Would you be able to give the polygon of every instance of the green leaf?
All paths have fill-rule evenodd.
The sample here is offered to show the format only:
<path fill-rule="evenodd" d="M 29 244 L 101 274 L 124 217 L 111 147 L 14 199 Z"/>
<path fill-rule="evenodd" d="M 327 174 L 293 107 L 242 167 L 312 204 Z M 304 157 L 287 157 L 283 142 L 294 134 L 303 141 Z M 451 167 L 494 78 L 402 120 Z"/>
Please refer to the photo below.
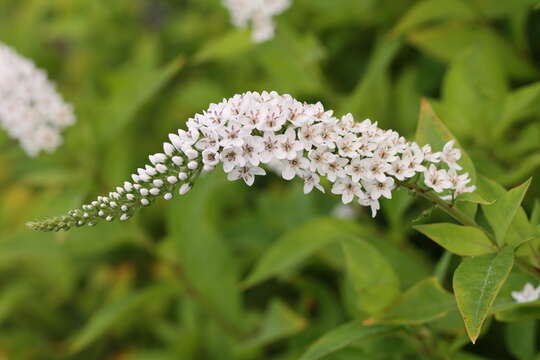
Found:
<path fill-rule="evenodd" d="M 351 95 L 344 99 L 340 106 L 343 111 L 371 118 L 384 123 L 389 117 L 389 105 L 388 101 L 390 96 L 390 81 L 388 77 L 389 67 L 402 45 L 402 41 L 396 38 L 392 38 L 384 37 L 379 40 L 367 66 L 365 74 L 359 82 Z"/>
<path fill-rule="evenodd" d="M 478 131 L 483 131 L 489 136 L 493 129 L 493 124 L 500 120 L 503 106 L 507 91 L 506 78 L 497 49 L 493 46 L 492 42 L 484 39 L 479 39 L 453 59 L 445 77 L 442 91 L 445 117 L 454 131 L 464 135 L 471 135 Z"/>
<path fill-rule="evenodd" d="M 417 3 L 409 9 L 393 30 L 393 34 L 397 35 L 419 26 L 436 21 L 455 18 L 464 21 L 475 19 L 476 15 L 474 11 L 462 1 L 458 0 L 426 0 Z"/>
<path fill-rule="evenodd" d="M 500 137 L 504 135 L 507 129 L 518 121 L 535 114 L 540 114 L 540 83 L 538 82 L 533 84 L 521 87 L 507 95 L 504 105 L 504 109 L 501 121 L 497 123 L 494 132 L 495 136 Z"/>
<path fill-rule="evenodd" d="M 141 291 L 132 292 L 111 303 L 105 305 L 96 312 L 80 331 L 75 334 L 69 346 L 70 353 L 75 353 L 80 351 L 96 340 L 101 337 L 112 327 L 130 315 L 134 316 L 141 306 L 155 301 L 156 296 L 169 292 L 165 286 L 157 285 Z"/>
<path fill-rule="evenodd" d="M 410 288 L 397 299 L 396 302 L 372 319 L 373 323 L 378 324 L 413 325 L 429 322 L 444 316 L 449 312 L 456 309 L 456 304 L 453 295 L 443 289 L 436 278 L 429 278 L 422 281 Z"/>
<path fill-rule="evenodd" d="M 217 38 L 211 40 L 204 44 L 200 50 L 194 55 L 194 63 L 201 63 L 207 61 L 223 60 L 240 55 L 254 46 L 255 44 L 251 38 L 250 31 L 246 30 L 233 30 L 224 34 Z"/>
<path fill-rule="evenodd" d="M 104 110 L 104 113 L 100 114 L 103 118 L 99 124 L 100 126 L 99 133 L 103 140 L 114 138 L 121 131 L 134 119 L 137 112 L 171 80 L 185 64 L 185 60 L 181 55 L 168 64 L 160 68 L 156 68 L 155 64 L 144 61 L 140 64 L 127 64 L 123 71 L 115 73 L 115 78 L 111 80 L 114 86 L 112 93 L 107 96 L 107 105 Z"/>
<path fill-rule="evenodd" d="M 503 244 L 510 226 L 513 221 L 531 182 L 531 178 L 523 184 L 512 189 L 497 199 L 496 203 L 489 205 L 483 205 L 482 209 L 487 220 L 494 232 L 497 241 L 499 245 Z"/>
<path fill-rule="evenodd" d="M 356 292 L 358 298 L 357 302 L 361 310 L 371 314 L 379 311 L 393 301 L 399 293 L 399 280 L 392 267 L 381 254 L 377 249 L 364 240 L 358 239 L 350 239 L 342 241 L 342 246 L 347 266 L 348 276 Z"/>
<path fill-rule="evenodd" d="M 163 243 L 161 254 L 167 260 L 179 265 L 183 272 L 183 276 L 187 277 L 194 288 L 205 300 L 206 310 L 211 313 L 217 313 L 219 317 L 230 323 L 242 326 L 242 320 L 241 296 L 238 284 L 239 275 L 237 265 L 228 243 L 222 236 L 217 223 L 216 215 L 219 211 L 220 203 L 218 199 L 225 188 L 229 189 L 231 184 L 226 179 L 223 173 L 215 172 L 203 178 L 199 178 L 196 185 L 187 195 L 176 201 L 170 202 L 170 207 L 167 213 L 167 223 L 169 231 L 169 235 Z"/>
<path fill-rule="evenodd" d="M 306 320 L 294 312 L 285 304 L 279 300 L 273 300 L 270 305 L 264 318 L 260 329 L 255 337 L 248 340 L 242 347 L 244 350 L 262 346 L 292 335 L 302 330 L 306 325 Z"/>
<path fill-rule="evenodd" d="M 465 171 L 469 173 L 471 180 L 471 184 L 476 184 L 476 172 L 472 161 L 457 140 L 446 126 L 435 113 L 427 100 L 423 99 L 421 105 L 420 116 L 415 136 L 416 142 L 420 145 L 431 144 L 433 151 L 440 151 L 448 141 L 455 140 L 455 147 L 461 149 L 462 156 L 459 162 L 461 164 Z"/>
<path fill-rule="evenodd" d="M 536 351 L 536 331 L 537 327 L 536 321 L 532 320 L 510 323 L 505 325 L 505 337 L 506 347 L 510 353 L 516 357 L 517 359 L 524 360 L 532 359 Z"/>
<path fill-rule="evenodd" d="M 509 306 L 504 310 L 499 311 L 495 313 L 495 316 L 498 321 L 507 322 L 514 322 L 519 321 L 540 319 L 540 301 L 535 301 L 533 302 L 517 303 L 511 304 L 514 306 Z"/>
<path fill-rule="evenodd" d="M 440 223 L 436 224 L 418 225 L 413 227 L 449 251 L 458 255 L 465 256 L 475 256 L 489 254 L 497 251 L 487 236 L 482 231 L 477 228 L 469 226 L 464 226 L 448 223 Z"/>
<path fill-rule="evenodd" d="M 322 358 L 327 355 L 337 351 L 349 345 L 358 341 L 389 333 L 398 329 L 398 327 L 389 325 L 382 325 L 366 326 L 356 322 L 351 322 L 342 325 L 325 334 L 309 347 L 307 351 L 303 354 L 300 360 L 316 360 Z"/>
<path fill-rule="evenodd" d="M 507 278 L 513 266 L 514 258 L 513 249 L 510 247 L 505 247 L 501 252 L 487 255 L 464 259 L 455 271 L 453 281 L 453 286 L 458 306 L 464 322 L 469 337 L 474 344 L 480 333 L 482 326 L 490 311 L 492 305 L 496 297 Z"/>
<path fill-rule="evenodd" d="M 272 244 L 258 263 L 255 268 L 243 283 L 243 287 L 250 287 L 276 275 L 285 273 L 297 266 L 312 255 L 318 250 L 336 241 L 352 236 L 351 232 L 342 226 L 344 222 L 331 218 L 321 218 L 309 222 L 298 227 L 288 232 Z"/>

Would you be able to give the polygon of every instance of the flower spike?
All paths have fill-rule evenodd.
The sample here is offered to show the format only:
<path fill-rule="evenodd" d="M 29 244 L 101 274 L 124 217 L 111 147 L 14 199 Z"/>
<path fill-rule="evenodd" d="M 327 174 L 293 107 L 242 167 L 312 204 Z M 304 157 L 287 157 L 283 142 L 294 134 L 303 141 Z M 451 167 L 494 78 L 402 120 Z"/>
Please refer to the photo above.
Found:
<path fill-rule="evenodd" d="M 29 156 L 34 157 L 42 151 L 52 152 L 62 143 L 61 130 L 74 123 L 75 119 L 71 105 L 67 104 L 56 91 L 54 86 L 47 78 L 46 73 L 39 69 L 29 60 L 22 57 L 9 47 L 0 43 L 0 125 L 8 132 L 9 136 L 19 141 L 22 148 Z"/>
<path fill-rule="evenodd" d="M 100 196 L 94 201 L 70 212 L 65 216 L 27 223 L 32 229 L 44 231 L 67 230 L 75 226 L 94 225 L 99 221 L 128 220 L 139 208 L 149 205 L 160 197 L 170 201 L 174 193 L 187 194 L 200 174 L 213 170 L 220 162 L 230 181 L 242 179 L 250 187 L 257 177 L 266 175 L 265 167 L 279 173 L 286 181 L 298 177 L 304 181 L 304 192 L 308 193 L 315 189 L 322 191 L 321 176 L 332 182 L 331 193 L 341 196 L 343 203 L 347 204 L 355 200 L 361 205 L 370 207 L 374 217 L 380 207 L 379 198 L 392 198 L 392 192 L 398 184 L 423 177 L 426 191 L 433 191 L 443 198 L 453 199 L 462 193 L 474 191 L 474 186 L 468 186 L 470 179 L 467 173 L 458 173 L 460 150 L 453 148 L 453 142 L 446 143 L 442 153 L 433 153 L 430 146 L 421 147 L 391 130 L 383 130 L 369 120 L 356 123 L 350 113 L 340 118 L 334 117 L 332 111 L 326 111 L 321 103 L 311 104 L 302 103 L 287 95 L 280 95 L 275 92 L 248 92 L 212 105 L 206 110 L 187 121 L 187 129 L 169 135 L 170 142 L 164 142 L 163 152 L 149 156 L 150 163 L 130 176 L 133 181 L 124 183 L 106 196 Z"/>

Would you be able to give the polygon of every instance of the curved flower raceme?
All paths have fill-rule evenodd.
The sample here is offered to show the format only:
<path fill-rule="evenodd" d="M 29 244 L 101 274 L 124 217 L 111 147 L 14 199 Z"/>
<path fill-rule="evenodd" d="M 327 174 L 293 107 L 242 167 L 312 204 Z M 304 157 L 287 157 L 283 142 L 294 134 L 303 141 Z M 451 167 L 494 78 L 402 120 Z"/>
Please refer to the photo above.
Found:
<path fill-rule="evenodd" d="M 315 189 L 324 192 L 320 177 L 325 177 L 331 185 L 331 193 L 341 196 L 344 205 L 355 201 L 370 208 L 374 217 L 379 207 L 379 198 L 392 198 L 392 191 L 400 183 L 423 180 L 427 190 L 434 191 L 444 198 L 454 198 L 462 193 L 474 191 L 474 186 L 467 186 L 470 180 L 467 173 L 459 173 L 460 150 L 454 148 L 451 140 L 441 152 L 433 152 L 429 144 L 422 147 L 413 142 L 409 142 L 395 131 L 381 129 L 369 120 L 356 123 L 350 113 L 338 119 L 331 111 L 326 111 L 321 103 L 313 104 L 302 103 L 287 95 L 280 95 L 274 92 L 249 92 L 209 106 L 205 112 L 196 115 L 187 121 L 187 129 L 169 135 L 170 142 L 164 143 L 163 152 L 149 156 L 151 164 L 137 170 L 130 182 L 126 182 L 114 191 L 62 217 L 28 224 L 33 229 L 51 231 L 66 230 L 74 226 L 93 225 L 100 220 L 128 220 L 140 206 L 147 206 L 160 197 L 170 200 L 176 190 L 182 195 L 188 192 L 201 172 L 208 172 L 221 164 L 230 181 L 242 179 L 247 185 L 252 185 L 256 177 L 266 175 L 265 167 L 277 170 L 286 181 L 299 177 L 304 181 L 304 192 L 308 193 Z"/>
<path fill-rule="evenodd" d="M 8 132 L 9 136 L 19 141 L 21 146 L 29 156 L 35 156 L 42 151 L 53 152 L 62 142 L 61 131 L 65 127 L 74 123 L 75 119 L 71 105 L 65 103 L 61 97 L 56 91 L 54 86 L 48 79 L 46 73 L 39 69 L 30 61 L 22 57 L 9 47 L 0 43 L 0 125 Z"/>
<path fill-rule="evenodd" d="M 224 5 L 230 12 L 233 24 L 239 27 L 245 27 L 250 21 L 253 28 L 252 36 L 253 40 L 258 43 L 269 40 L 274 37 L 275 27 L 272 17 L 281 13 L 287 9 L 291 4 L 291 0 L 223 0 Z"/>

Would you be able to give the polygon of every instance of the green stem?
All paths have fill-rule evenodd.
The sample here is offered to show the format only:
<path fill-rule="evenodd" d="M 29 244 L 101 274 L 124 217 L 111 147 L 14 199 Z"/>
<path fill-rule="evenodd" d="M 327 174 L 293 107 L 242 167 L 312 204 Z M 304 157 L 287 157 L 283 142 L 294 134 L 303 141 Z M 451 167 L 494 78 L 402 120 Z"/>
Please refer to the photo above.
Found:
<path fill-rule="evenodd" d="M 405 183 L 400 184 L 410 190 L 423 197 L 431 202 L 436 206 L 463 225 L 473 227 L 478 229 L 482 231 L 488 238 L 495 247 L 500 251 L 500 247 L 497 243 L 493 235 L 486 231 L 483 227 L 476 223 L 476 221 L 456 207 L 449 203 L 443 200 L 431 191 L 427 191 L 415 184 Z"/>

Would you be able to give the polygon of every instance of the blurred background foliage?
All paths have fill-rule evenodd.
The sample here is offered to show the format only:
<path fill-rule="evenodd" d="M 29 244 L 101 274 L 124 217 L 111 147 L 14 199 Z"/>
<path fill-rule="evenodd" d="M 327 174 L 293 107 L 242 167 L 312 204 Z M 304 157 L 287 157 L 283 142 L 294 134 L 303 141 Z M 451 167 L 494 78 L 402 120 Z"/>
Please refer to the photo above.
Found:
<path fill-rule="evenodd" d="M 182 127 L 187 118 L 225 97 L 248 90 L 276 90 L 306 101 L 320 101 L 340 115 L 351 111 L 358 120 L 368 117 L 412 139 L 417 122 L 421 97 L 426 97 L 471 156 L 479 172 L 508 187 L 535 176 L 524 205 L 529 211 L 540 192 L 540 12 L 536 0 L 294 0 L 291 8 L 277 18 L 278 30 L 274 40 L 258 45 L 251 43 L 249 31 L 232 28 L 227 13 L 218 0 L 0 0 L 0 39 L 47 70 L 67 100 L 74 104 L 79 121 L 65 132 L 65 143 L 55 154 L 29 159 L 2 131 L 0 145 L 0 359 L 115 359 L 128 360 L 195 359 L 297 359 L 318 336 L 351 318 L 367 318 L 364 307 L 369 309 L 386 299 L 367 299 L 359 306 L 342 274 L 343 262 L 339 247 L 329 241 L 338 228 L 353 227 L 362 233 L 372 251 L 382 255 L 393 268 L 379 271 L 394 271 L 402 291 L 435 273 L 448 289 L 450 271 L 458 262 L 412 229 L 412 223 L 430 205 L 397 191 L 374 222 L 364 209 L 356 209 L 356 220 L 338 220 L 331 214 L 339 199 L 319 194 L 303 195 L 300 183 L 286 183 L 271 175 L 259 180 L 254 188 L 227 182 L 220 170 L 201 180 L 187 198 L 159 202 L 127 223 L 103 225 L 54 234 L 33 233 L 23 227 L 25 220 L 59 214 L 118 185 L 152 153 L 159 151 L 167 133 Z M 377 336 L 328 356 L 324 359 L 427 359 L 436 358 L 461 359 L 538 359 L 536 322 L 532 320 L 492 324 L 476 346 L 468 345 L 461 320 L 455 310 L 438 321 L 397 334 Z M 296 239 L 297 246 L 269 256 L 268 248 L 288 237 Z M 519 274 L 514 274 L 516 290 L 524 284 Z M 423 216 L 445 218 L 437 211 Z M 262 257 L 273 264 L 258 263 Z"/>

